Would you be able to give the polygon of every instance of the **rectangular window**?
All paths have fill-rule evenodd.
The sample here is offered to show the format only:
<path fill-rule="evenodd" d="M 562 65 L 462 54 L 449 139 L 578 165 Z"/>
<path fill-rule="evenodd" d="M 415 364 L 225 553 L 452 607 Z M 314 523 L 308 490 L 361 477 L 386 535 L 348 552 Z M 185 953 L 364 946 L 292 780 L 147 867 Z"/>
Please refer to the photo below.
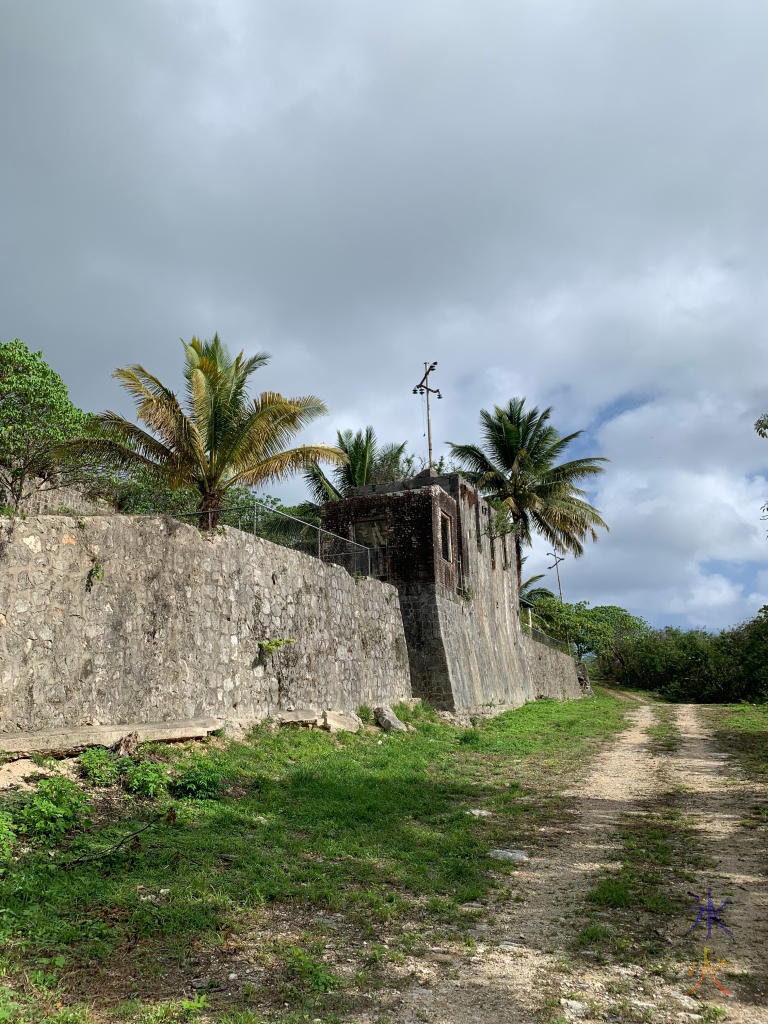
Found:
<path fill-rule="evenodd" d="M 441 511 L 440 516 L 440 532 L 442 556 L 445 561 L 452 562 L 451 527 L 451 517 Z"/>

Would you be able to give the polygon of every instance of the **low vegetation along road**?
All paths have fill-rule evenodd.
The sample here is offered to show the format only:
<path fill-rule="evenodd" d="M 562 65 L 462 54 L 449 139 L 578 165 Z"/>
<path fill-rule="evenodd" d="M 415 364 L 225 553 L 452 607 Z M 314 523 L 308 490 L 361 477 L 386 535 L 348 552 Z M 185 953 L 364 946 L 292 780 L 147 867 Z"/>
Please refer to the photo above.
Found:
<path fill-rule="evenodd" d="M 766 838 L 768 823 L 768 708 L 665 705 L 635 694 L 602 691 L 593 699 L 559 704 L 545 700 L 463 729 L 426 708 L 398 708 L 412 731 L 388 737 L 371 726 L 356 735 L 259 728 L 241 744 L 217 737 L 204 744 L 149 745 L 120 760 L 103 753 L 40 767 L 55 778 L 42 792 L 34 778 L 5 793 L 4 822 L 19 835 L 0 875 L 2 953 L 0 1024 L 170 1024 L 187 1021 L 233 1024 L 358 1022 L 362 1024 L 546 1024 L 573 1020 L 621 1022 L 768 1021 Z M 18 784 L 23 770 L 0 769 Z"/>

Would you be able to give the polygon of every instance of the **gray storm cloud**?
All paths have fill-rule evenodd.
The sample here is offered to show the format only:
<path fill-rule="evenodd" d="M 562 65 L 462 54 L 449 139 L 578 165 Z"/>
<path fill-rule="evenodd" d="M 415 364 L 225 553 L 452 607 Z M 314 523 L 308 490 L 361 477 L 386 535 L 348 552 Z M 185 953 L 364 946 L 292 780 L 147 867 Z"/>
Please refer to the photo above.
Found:
<path fill-rule="evenodd" d="M 411 392 L 423 359 L 438 359 L 444 394 L 434 425 L 437 439 L 459 441 L 475 436 L 478 410 L 519 393 L 554 407 L 562 429 L 588 428 L 586 448 L 613 459 L 595 498 L 614 529 L 569 572 L 570 596 L 622 602 L 654 618 L 724 625 L 768 602 L 763 575 L 768 553 L 759 513 L 768 449 L 751 431 L 751 421 L 768 406 L 765 366 L 766 101 L 768 8 L 751 3 L 692 0 L 634 3 L 457 3 L 247 2 L 17 3 L 0 0 L 0 122 L 2 126 L 0 288 L 3 338 L 20 336 L 47 355 L 85 408 L 129 408 L 109 375 L 116 365 L 141 361 L 166 380 L 180 377 L 179 337 L 219 332 L 231 347 L 272 352 L 261 386 L 323 396 L 332 410 L 315 437 L 373 422 L 381 436 L 423 446 L 420 410 Z"/>

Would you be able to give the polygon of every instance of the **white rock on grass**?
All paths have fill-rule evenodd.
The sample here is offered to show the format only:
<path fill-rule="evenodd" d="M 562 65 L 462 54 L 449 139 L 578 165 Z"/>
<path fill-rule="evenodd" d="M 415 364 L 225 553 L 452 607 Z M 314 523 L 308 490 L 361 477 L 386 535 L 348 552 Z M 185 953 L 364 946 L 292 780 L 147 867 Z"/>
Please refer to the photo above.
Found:
<path fill-rule="evenodd" d="M 326 711 L 323 714 L 322 728 L 332 733 L 344 731 L 355 733 L 362 727 L 362 720 L 355 714 Z"/>
<path fill-rule="evenodd" d="M 404 732 L 408 731 L 406 725 L 397 717 L 392 709 L 388 707 L 377 707 L 373 709 L 374 719 L 377 725 L 387 733 L 394 732 Z"/>
<path fill-rule="evenodd" d="M 475 809 L 470 809 L 465 812 L 467 815 L 479 818 L 491 817 L 493 813 L 487 810 L 474 808 Z"/>
<path fill-rule="evenodd" d="M 566 1016 L 571 1019 L 575 1019 L 584 1018 L 588 1016 L 590 1012 L 589 1007 L 586 1003 L 580 1001 L 564 998 L 560 998 L 560 1004 L 563 1009 Z"/>
<path fill-rule="evenodd" d="M 281 711 L 276 718 L 280 725 L 310 728 L 320 727 L 323 721 L 322 714 L 319 710 L 310 708 Z"/>
<path fill-rule="evenodd" d="M 509 850 L 499 849 L 493 849 L 489 851 L 489 856 L 498 860 L 516 863 L 522 863 L 529 860 L 529 856 L 525 851 L 516 849 Z"/>

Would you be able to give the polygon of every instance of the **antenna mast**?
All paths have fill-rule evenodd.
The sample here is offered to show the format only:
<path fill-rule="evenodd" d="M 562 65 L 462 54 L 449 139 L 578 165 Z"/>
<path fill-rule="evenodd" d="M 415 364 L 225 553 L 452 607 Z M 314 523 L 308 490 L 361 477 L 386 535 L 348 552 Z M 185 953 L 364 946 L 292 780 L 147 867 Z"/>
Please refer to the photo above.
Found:
<path fill-rule="evenodd" d="M 426 404 L 427 431 L 428 447 L 428 467 L 431 471 L 433 464 L 431 420 L 430 407 L 430 395 L 435 395 L 439 399 L 443 399 L 440 390 L 430 387 L 429 382 L 429 376 L 436 368 L 438 364 L 435 360 L 433 363 L 424 362 L 424 375 L 421 380 L 413 389 L 413 394 L 419 394 L 425 396 Z"/>

